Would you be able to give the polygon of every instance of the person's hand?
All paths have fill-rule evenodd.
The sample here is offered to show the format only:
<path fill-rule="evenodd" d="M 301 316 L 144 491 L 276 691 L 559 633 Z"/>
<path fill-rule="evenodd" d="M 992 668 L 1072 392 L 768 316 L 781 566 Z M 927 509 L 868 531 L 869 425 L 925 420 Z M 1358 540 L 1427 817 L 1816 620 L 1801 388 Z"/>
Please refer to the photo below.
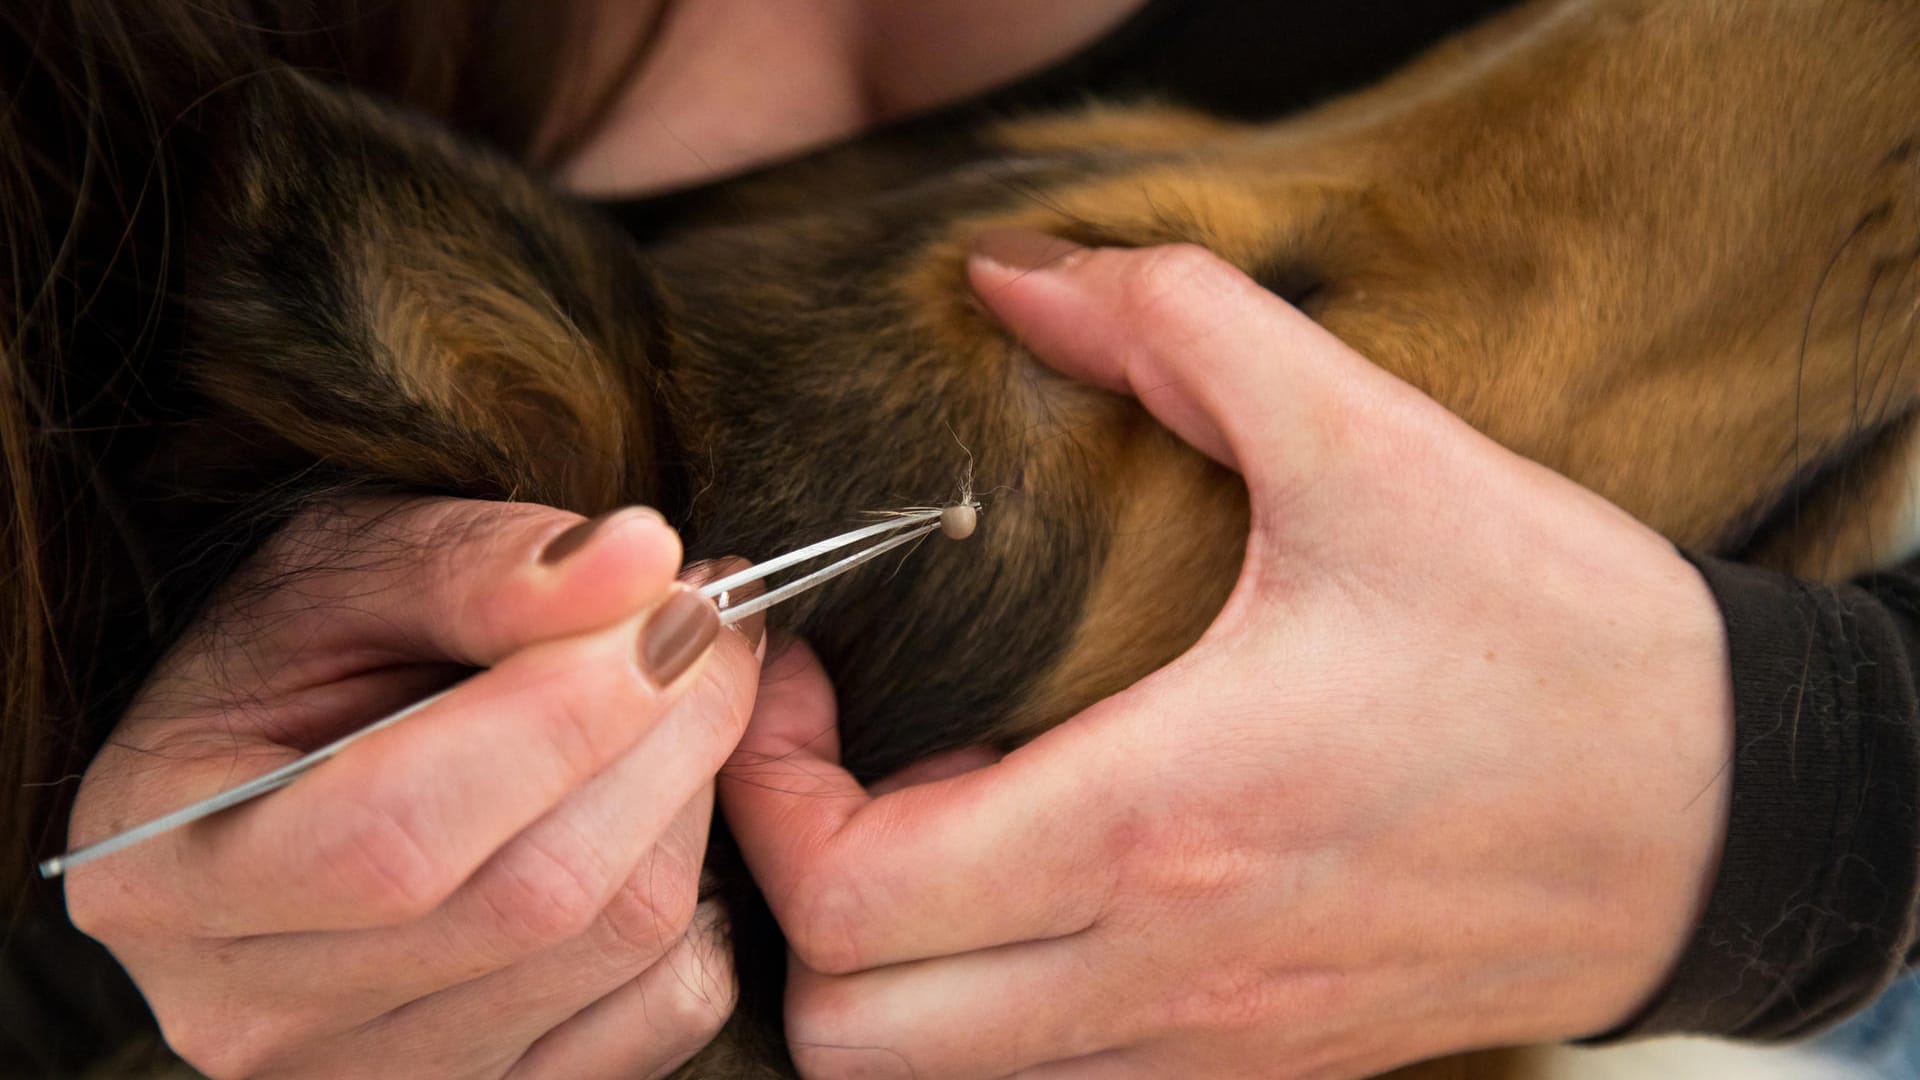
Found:
<path fill-rule="evenodd" d="M 987 239 L 971 270 L 980 295 L 1037 354 L 1064 371 L 1135 396 L 1182 437 L 1244 475 L 1252 497 L 1252 532 L 1237 590 L 1204 639 L 1177 662 L 986 768 L 873 797 L 836 765 L 831 692 L 802 648 L 771 664 L 750 729 L 721 783 L 722 807 L 795 952 L 787 1000 L 788 1039 L 806 1077 L 1355 1077 L 1459 1049 L 1590 1035 L 1624 1022 L 1661 986 L 1705 904 L 1727 812 L 1731 695 L 1722 626 L 1704 581 L 1664 540 L 1595 495 L 1506 451 L 1357 355 L 1236 271 L 1194 248 L 1098 252 L 1015 233 Z"/>
<path fill-rule="evenodd" d="M 706 1044 L 730 1011 L 735 994 L 729 956 L 713 912 L 695 911 L 715 774 L 743 730 L 759 677 L 755 640 L 719 630 L 715 606 L 674 581 L 682 557 L 677 535 L 655 512 L 637 507 L 585 523 L 576 515 L 536 506 L 439 500 L 315 511 L 284 530 L 166 659 L 85 775 L 70 824 L 74 843 L 89 842 L 262 773 L 440 687 L 465 667 L 488 668 L 404 722 L 367 737 L 280 792 L 72 871 L 65 885 L 73 922 L 108 946 L 141 986 L 175 1052 L 211 1076 L 619 1077 L 660 1075 Z"/>

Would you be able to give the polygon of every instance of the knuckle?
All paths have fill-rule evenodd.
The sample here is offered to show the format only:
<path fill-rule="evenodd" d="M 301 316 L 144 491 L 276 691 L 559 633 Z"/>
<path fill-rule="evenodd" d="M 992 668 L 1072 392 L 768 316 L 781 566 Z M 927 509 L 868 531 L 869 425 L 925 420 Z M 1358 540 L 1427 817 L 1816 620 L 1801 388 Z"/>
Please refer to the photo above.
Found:
<path fill-rule="evenodd" d="M 666 867 L 661 864 L 674 861 L 664 856 L 657 856 L 629 875 L 602 912 L 601 917 L 614 941 L 630 955 L 649 960 L 664 954 L 692 926 L 698 905 L 698 877 L 679 866 Z"/>
<path fill-rule="evenodd" d="M 1221 272 L 1221 261 L 1205 249 L 1193 244 L 1173 244 L 1130 253 L 1132 259 L 1122 279 L 1123 297 L 1129 310 L 1142 311 L 1154 317 L 1178 312 L 1177 294 L 1213 279 Z"/>
<path fill-rule="evenodd" d="M 391 925 L 418 919 L 435 909 L 450 893 L 458 881 L 440 866 L 431 849 L 397 816 L 369 805 L 329 815 L 313 847 L 315 860 L 341 885 L 345 900 L 375 925 Z"/>
<path fill-rule="evenodd" d="M 1250 876 L 1248 861 L 1236 852 L 1202 852 L 1188 851 L 1171 856 L 1154 869 L 1151 890 L 1163 906 L 1184 906 L 1206 902 L 1241 893 Z"/>
<path fill-rule="evenodd" d="M 675 708 L 695 710 L 702 723 L 712 730 L 724 752 L 731 752 L 746 730 L 758 682 L 758 667 L 729 661 L 728 656 L 748 656 L 745 649 L 732 652 L 716 650 L 713 655 L 716 661 L 705 664 L 700 671 L 696 687 Z"/>
<path fill-rule="evenodd" d="M 1158 1022 L 1150 1029 L 1169 1035 L 1194 1035 L 1223 1036 L 1271 1025 L 1275 1016 L 1277 993 L 1270 979 L 1251 965 L 1234 963 L 1224 965 L 1200 976 L 1181 981 L 1161 1007 Z"/>
<path fill-rule="evenodd" d="M 417 500 L 402 506 L 407 541 L 423 545 L 432 561 L 427 569 L 435 575 L 434 584 L 452 586 L 471 579 L 476 563 L 485 564 L 503 559 L 519 561 L 528 531 L 539 528 L 544 520 L 557 516 L 576 516 L 535 504 L 438 498 Z"/>
<path fill-rule="evenodd" d="M 540 722 L 545 744 L 569 776 L 582 780 L 596 773 L 626 746 L 615 734 L 624 731 L 630 742 L 639 738 L 641 727 L 631 724 L 612 724 L 605 722 L 608 716 L 626 712 L 605 679 L 590 676 L 594 666 L 572 665 L 564 676 L 547 680 L 540 701 Z"/>
<path fill-rule="evenodd" d="M 115 903 L 116 899 L 124 894 L 123 890 L 100 887 L 96 878 L 83 878 L 86 884 L 70 879 L 65 892 L 68 919 L 77 930 L 101 942 L 112 943 L 122 937 L 125 929 L 128 912 L 126 905 Z"/>
<path fill-rule="evenodd" d="M 666 1001 L 652 1011 L 663 1042 L 684 1049 L 697 1050 L 713 1040 L 720 1032 L 730 1017 L 737 1001 L 737 992 L 730 979 L 721 985 L 676 980 Z"/>
<path fill-rule="evenodd" d="M 585 843 L 557 849 L 550 839 L 529 837 L 508 857 L 495 864 L 477 884 L 476 895 L 484 910 L 484 934 L 506 961 L 579 937 L 595 924 L 607 892 L 608 871 Z"/>
<path fill-rule="evenodd" d="M 724 939 L 712 940 L 703 935 L 693 935 L 686 942 L 687 965 L 678 965 L 665 981 L 668 989 L 667 999 L 648 1011 L 660 1028 L 664 1039 L 683 1046 L 703 1046 L 717 1035 L 732 1014 L 738 1002 L 738 988 Z"/>
<path fill-rule="evenodd" d="M 795 954 L 808 969 L 826 975 L 846 975 L 862 970 L 867 966 L 862 931 L 868 904 L 855 880 L 843 874 L 817 873 L 810 879 L 804 880 L 791 896 L 787 906 L 790 916 L 782 920 Z"/>
<path fill-rule="evenodd" d="M 1257 865 L 1257 852 L 1249 850 L 1230 830 L 1208 826 L 1204 812 L 1158 816 L 1135 814 L 1119 817 L 1109 824 L 1104 841 L 1112 876 L 1113 898 L 1155 915 L 1250 888 Z"/>
<path fill-rule="evenodd" d="M 1169 852 L 1170 845 L 1165 835 L 1168 825 L 1166 819 L 1130 808 L 1117 811 L 1104 822 L 1101 832 L 1099 847 L 1111 879 L 1111 890 L 1116 896 L 1125 897 L 1149 891 Z"/>
<path fill-rule="evenodd" d="M 424 576 L 429 596 L 436 598 L 463 645 L 475 655 L 491 652 L 494 644 L 519 639 L 521 628 L 514 622 L 522 614 L 517 605 L 501 603 L 500 585 L 524 561 L 531 535 L 549 527 L 546 522 L 553 517 L 580 517 L 551 509 L 514 504 L 488 504 L 484 515 L 454 515 L 437 530 L 447 535 L 447 543 L 435 544 Z M 497 567 L 497 573 L 480 572 L 483 567 Z"/>
<path fill-rule="evenodd" d="M 283 1053 L 284 1041 L 275 1032 L 270 1022 L 255 1018 L 244 1024 L 233 1015 L 222 1010 L 199 1008 L 183 1011 L 171 1010 L 156 1002 L 154 1009 L 155 1018 L 163 1039 L 176 1055 L 210 1080 L 237 1080 L 258 1075 Z"/>

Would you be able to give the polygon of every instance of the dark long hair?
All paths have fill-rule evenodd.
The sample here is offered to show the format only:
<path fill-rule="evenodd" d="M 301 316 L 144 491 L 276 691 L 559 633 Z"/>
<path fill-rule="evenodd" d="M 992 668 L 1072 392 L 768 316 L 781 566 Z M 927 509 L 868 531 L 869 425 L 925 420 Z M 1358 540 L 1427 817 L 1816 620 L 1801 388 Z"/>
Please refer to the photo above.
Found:
<path fill-rule="evenodd" d="M 374 92 L 538 166 L 587 129 L 617 82 L 591 87 L 564 82 L 561 61 L 592 29 L 581 6 L 492 0 L 150 0 L 11 0 L 0 8 L 0 357 L 0 755 L 0 889 L 10 922 L 25 910 L 28 864 L 59 846 L 75 780 L 185 612 L 165 610 L 167 567 L 151 565 L 116 480 L 152 446 L 151 428 L 166 415 L 166 360 L 176 321 L 168 283 L 200 163 L 205 114 L 254 75 L 281 64 Z"/>

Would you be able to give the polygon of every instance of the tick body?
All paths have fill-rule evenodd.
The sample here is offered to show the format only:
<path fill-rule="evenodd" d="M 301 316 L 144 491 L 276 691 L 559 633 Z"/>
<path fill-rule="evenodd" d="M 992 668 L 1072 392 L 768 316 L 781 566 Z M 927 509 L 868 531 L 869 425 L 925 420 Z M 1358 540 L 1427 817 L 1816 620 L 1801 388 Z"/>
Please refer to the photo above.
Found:
<path fill-rule="evenodd" d="M 973 534 L 977 525 L 978 509 L 971 501 L 967 501 L 948 506 L 942 510 L 940 517 L 940 527 L 943 535 L 952 540 L 964 540 Z"/>
<path fill-rule="evenodd" d="M 940 529 L 947 538 L 955 541 L 967 539 L 975 532 L 981 507 L 973 492 L 973 455 L 949 425 L 948 429 L 955 442 L 966 455 L 966 463 L 960 474 L 960 487 L 958 500 L 942 509 L 939 518 Z"/>

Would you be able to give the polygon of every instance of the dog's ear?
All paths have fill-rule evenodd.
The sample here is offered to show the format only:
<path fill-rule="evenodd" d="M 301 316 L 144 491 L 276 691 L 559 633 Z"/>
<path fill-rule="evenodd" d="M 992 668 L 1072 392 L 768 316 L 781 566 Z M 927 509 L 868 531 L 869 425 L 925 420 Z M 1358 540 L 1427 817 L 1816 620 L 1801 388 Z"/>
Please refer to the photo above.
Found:
<path fill-rule="evenodd" d="M 213 125 L 212 153 L 185 247 L 186 375 L 227 417 L 341 475 L 431 491 L 535 500 L 589 512 L 651 493 L 654 393 L 646 357 L 652 302 L 645 268 L 624 235 L 504 161 L 362 96 L 283 70 L 254 77 Z"/>

